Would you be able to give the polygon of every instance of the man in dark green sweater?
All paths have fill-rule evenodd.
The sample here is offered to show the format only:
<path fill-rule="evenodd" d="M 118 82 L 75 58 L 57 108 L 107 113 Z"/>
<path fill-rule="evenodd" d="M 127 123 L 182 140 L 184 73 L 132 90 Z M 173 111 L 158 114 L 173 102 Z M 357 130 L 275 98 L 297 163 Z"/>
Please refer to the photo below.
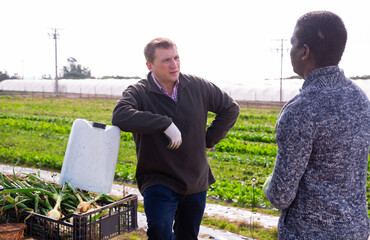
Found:
<path fill-rule="evenodd" d="M 235 101 L 213 84 L 199 77 L 180 73 L 180 61 L 176 45 L 168 39 L 158 38 L 149 42 L 145 48 L 144 53 L 149 71 L 148 77 L 127 88 L 113 111 L 112 124 L 118 126 L 123 131 L 132 132 L 136 146 L 137 158 L 137 164 L 136 177 L 139 189 L 144 198 L 144 206 L 148 224 L 147 236 L 151 239 L 172 239 L 175 235 L 177 239 L 197 239 L 199 229 L 205 206 L 207 189 L 215 180 L 207 160 L 206 150 L 210 149 L 223 138 L 236 121 L 239 113 L 239 108 Z M 214 120 L 207 129 L 207 117 L 209 111 L 217 114 Z"/>

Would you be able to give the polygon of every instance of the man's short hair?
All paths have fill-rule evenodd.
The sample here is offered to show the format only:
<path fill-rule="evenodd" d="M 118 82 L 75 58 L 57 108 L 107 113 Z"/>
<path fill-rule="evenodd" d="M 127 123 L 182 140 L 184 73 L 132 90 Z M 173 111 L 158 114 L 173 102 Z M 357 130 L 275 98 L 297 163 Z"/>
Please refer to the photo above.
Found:
<path fill-rule="evenodd" d="M 313 11 L 306 14 L 299 18 L 296 26 L 300 28 L 296 34 L 300 46 L 306 45 L 310 48 L 310 52 L 314 55 L 316 61 L 317 67 L 321 67 L 334 65 L 338 65 L 344 51 L 347 39 L 347 31 L 341 18 L 337 15 L 328 11 Z"/>
<path fill-rule="evenodd" d="M 156 38 L 152 40 L 145 46 L 144 51 L 144 53 L 145 57 L 148 62 L 153 63 L 154 61 L 155 48 L 164 48 L 166 49 L 174 47 L 177 48 L 176 44 L 169 39 L 165 38 Z"/>

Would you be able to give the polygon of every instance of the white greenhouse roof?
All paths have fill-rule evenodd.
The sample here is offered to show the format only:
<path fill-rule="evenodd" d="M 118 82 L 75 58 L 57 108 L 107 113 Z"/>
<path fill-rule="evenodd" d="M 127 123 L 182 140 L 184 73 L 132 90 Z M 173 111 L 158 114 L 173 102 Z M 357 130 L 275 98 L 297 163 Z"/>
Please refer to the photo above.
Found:
<path fill-rule="evenodd" d="M 59 79 L 58 84 L 60 93 L 90 94 L 107 95 L 119 97 L 128 86 L 139 81 L 138 79 L 87 79 L 81 80 Z M 280 80 L 263 80 L 250 83 L 240 84 L 229 85 L 217 84 L 218 86 L 236 100 L 265 101 L 280 101 Z M 0 90 L 7 91 L 47 92 L 54 92 L 55 84 L 55 80 L 5 80 L 0 82 Z M 284 80 L 282 84 L 283 101 L 287 101 L 299 93 L 299 90 L 302 86 L 304 80 Z M 354 82 L 361 88 L 363 89 L 370 99 L 370 80 L 355 80 Z"/>

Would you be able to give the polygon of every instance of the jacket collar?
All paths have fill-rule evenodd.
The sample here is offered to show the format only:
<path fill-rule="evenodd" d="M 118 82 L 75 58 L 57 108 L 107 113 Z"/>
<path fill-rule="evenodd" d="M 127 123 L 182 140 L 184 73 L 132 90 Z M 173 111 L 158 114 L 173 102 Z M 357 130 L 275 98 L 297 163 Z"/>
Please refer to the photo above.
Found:
<path fill-rule="evenodd" d="M 149 83 L 150 91 L 156 92 L 158 93 L 162 93 L 155 83 L 152 77 L 152 73 L 150 71 L 147 76 L 147 79 Z M 180 72 L 179 79 L 179 83 L 178 90 L 185 88 L 188 84 L 189 83 L 189 79 L 181 73 Z"/>
<path fill-rule="evenodd" d="M 344 73 L 342 69 L 341 69 L 337 66 L 329 66 L 325 67 L 319 68 L 313 70 L 307 75 L 302 87 L 302 90 L 313 87 L 316 88 L 331 88 L 337 86 L 342 79 L 345 79 Z"/>

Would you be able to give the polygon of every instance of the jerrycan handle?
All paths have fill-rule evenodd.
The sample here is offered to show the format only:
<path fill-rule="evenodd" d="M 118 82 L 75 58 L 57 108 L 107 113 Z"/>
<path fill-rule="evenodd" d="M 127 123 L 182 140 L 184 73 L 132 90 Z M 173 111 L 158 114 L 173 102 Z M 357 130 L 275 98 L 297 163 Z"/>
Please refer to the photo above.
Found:
<path fill-rule="evenodd" d="M 104 129 L 106 128 L 106 124 L 94 122 L 92 124 L 93 127 Z"/>

